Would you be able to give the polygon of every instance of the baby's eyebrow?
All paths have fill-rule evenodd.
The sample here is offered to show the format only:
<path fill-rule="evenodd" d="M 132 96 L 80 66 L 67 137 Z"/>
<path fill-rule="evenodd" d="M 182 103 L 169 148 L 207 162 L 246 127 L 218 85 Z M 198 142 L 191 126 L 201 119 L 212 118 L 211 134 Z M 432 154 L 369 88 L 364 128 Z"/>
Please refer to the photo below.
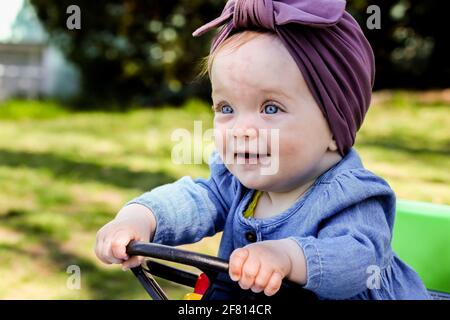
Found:
<path fill-rule="evenodd" d="M 267 94 L 272 94 L 281 95 L 287 98 L 289 98 L 288 96 L 283 90 L 270 88 L 265 88 L 267 89 L 261 89 L 261 91 Z"/>
<path fill-rule="evenodd" d="M 289 97 L 284 91 L 280 89 L 268 88 L 257 88 L 257 89 L 266 94 L 274 94 L 283 96 L 287 98 L 289 98 Z M 217 90 L 212 90 L 211 95 L 211 97 L 218 95 L 222 96 L 222 95 L 226 94 L 227 89 L 215 89 Z"/>

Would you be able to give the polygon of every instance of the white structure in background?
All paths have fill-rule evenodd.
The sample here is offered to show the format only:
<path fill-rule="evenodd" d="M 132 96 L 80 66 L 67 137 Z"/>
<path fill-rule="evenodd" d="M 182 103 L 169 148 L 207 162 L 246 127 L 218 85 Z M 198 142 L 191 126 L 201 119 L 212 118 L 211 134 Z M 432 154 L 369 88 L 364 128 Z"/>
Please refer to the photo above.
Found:
<path fill-rule="evenodd" d="M 60 50 L 49 44 L 48 37 L 37 17 L 34 9 L 27 0 L 17 0 L 23 5 L 18 7 L 15 19 L 10 23 L 0 40 L 0 101 L 15 96 L 22 96 L 30 98 L 43 97 L 53 97 L 63 99 L 67 99 L 75 95 L 79 89 L 80 77 L 77 71 L 63 56 Z M 0 11 L 1 11 L 6 4 L 0 2 Z"/>
<path fill-rule="evenodd" d="M 49 93 L 48 88 L 43 56 L 46 50 L 46 46 L 41 44 L 0 44 L 0 101 L 10 97 L 18 95 L 32 98 Z"/>

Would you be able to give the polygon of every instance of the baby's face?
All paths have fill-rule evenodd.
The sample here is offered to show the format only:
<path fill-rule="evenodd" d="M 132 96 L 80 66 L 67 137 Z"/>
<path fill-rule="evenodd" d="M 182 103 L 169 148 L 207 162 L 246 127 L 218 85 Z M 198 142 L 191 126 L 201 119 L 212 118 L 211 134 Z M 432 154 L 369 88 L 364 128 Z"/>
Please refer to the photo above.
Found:
<path fill-rule="evenodd" d="M 337 153 L 330 129 L 322 113 L 310 92 L 295 62 L 279 40 L 273 36 L 264 34 L 251 39 L 235 50 L 231 50 L 225 46 L 216 55 L 211 70 L 212 97 L 215 114 L 214 121 L 216 146 L 227 168 L 248 188 L 276 192 L 286 192 L 312 181 L 326 169 L 330 156 L 336 157 Z M 278 169 L 272 174 L 261 174 L 261 169 L 277 162 Z M 253 154 L 252 159 L 246 158 L 245 153 Z M 278 128 L 279 137 L 275 137 Z"/>

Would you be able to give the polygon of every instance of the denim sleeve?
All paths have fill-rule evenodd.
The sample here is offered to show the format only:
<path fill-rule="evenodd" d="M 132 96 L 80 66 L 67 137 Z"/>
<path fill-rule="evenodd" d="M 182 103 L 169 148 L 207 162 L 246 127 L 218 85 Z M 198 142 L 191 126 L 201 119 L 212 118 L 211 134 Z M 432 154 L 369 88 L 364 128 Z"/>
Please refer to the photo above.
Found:
<path fill-rule="evenodd" d="M 157 187 L 128 202 L 126 205 L 136 203 L 147 207 L 154 213 L 157 223 L 156 231 L 153 237 L 153 242 L 169 245 L 178 245 L 196 242 L 207 236 L 211 236 L 222 230 L 234 195 L 236 181 L 221 161 L 218 155 L 215 151 L 210 158 L 210 177 L 206 179 L 201 178 L 193 179 L 189 176 L 185 176 L 174 182 Z"/>
<path fill-rule="evenodd" d="M 334 215 L 322 221 L 317 237 L 292 237 L 303 250 L 306 259 L 307 271 L 307 283 L 304 287 L 327 299 L 347 299 L 367 289 L 367 281 L 371 270 L 378 267 L 382 271 L 390 253 L 390 244 L 392 232 L 388 216 L 392 214 L 395 209 L 388 209 L 395 197 L 392 192 L 388 192 L 384 195 L 372 196 L 347 207 Z"/>

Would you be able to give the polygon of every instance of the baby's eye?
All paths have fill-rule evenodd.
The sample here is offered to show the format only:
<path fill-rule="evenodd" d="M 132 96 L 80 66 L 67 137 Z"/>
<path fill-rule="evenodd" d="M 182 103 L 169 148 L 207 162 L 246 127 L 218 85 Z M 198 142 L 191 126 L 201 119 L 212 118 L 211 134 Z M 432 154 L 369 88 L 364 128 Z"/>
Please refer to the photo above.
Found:
<path fill-rule="evenodd" d="M 272 105 L 269 104 L 264 107 L 264 112 L 268 114 L 273 114 L 277 113 L 280 109 L 279 107 L 272 104 Z"/>
<path fill-rule="evenodd" d="M 220 107 L 221 112 L 225 114 L 228 114 L 233 113 L 233 109 L 228 105 L 224 105 Z"/>

